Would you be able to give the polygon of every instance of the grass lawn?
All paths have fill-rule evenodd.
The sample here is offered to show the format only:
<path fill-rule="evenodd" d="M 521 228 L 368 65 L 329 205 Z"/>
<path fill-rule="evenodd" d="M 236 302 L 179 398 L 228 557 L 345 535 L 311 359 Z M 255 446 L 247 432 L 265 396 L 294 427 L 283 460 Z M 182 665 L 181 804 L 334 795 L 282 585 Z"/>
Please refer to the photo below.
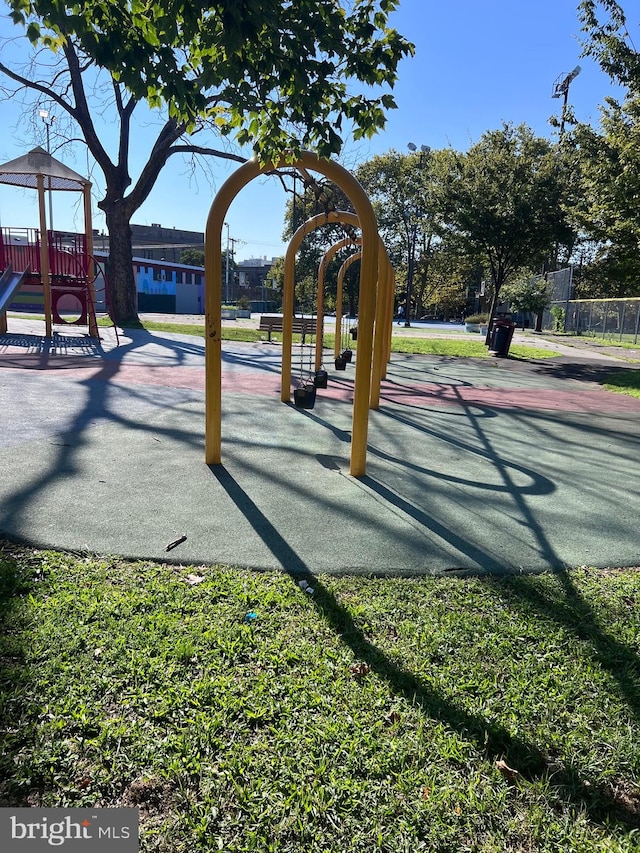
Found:
<path fill-rule="evenodd" d="M 598 337 L 589 335 L 577 336 L 574 333 L 573 337 L 582 337 L 588 341 L 601 345 L 618 347 L 624 349 L 632 349 L 636 350 L 640 349 L 640 342 L 634 342 L 634 336 L 630 334 L 623 336 L 623 340 L 620 340 L 619 336 L 605 337 Z"/>
<path fill-rule="evenodd" d="M 608 375 L 602 384 L 607 389 L 611 391 L 636 397 L 640 397 L 640 370 L 626 370 Z"/>
<path fill-rule="evenodd" d="M 392 338 L 392 352 L 438 355 L 456 357 L 489 358 L 487 348 L 480 337 L 473 340 L 463 339 L 461 334 L 461 340 L 435 338 L 397 336 Z M 145 320 L 140 326 L 150 331 L 157 331 L 204 336 L 204 326 L 178 323 L 167 323 Z M 240 328 L 235 329 L 227 326 L 222 326 L 222 340 L 244 341 L 253 342 L 267 339 L 267 334 L 256 329 Z M 539 359 L 553 357 L 558 354 L 550 350 L 524 345 L 513 345 L 510 349 L 510 357 Z M 333 333 L 326 333 L 323 339 L 325 347 L 333 350 L 334 338 Z M 275 343 L 281 341 L 282 335 L 272 332 L 272 338 Z M 100 320 L 98 325 L 111 325 L 109 320 Z M 350 342 L 349 346 L 353 349 L 357 349 L 357 342 Z M 294 335 L 294 341 L 299 341 L 299 335 Z"/>
<path fill-rule="evenodd" d="M 2 722 L 0 805 L 137 806 L 141 809 L 141 851 L 270 851 L 300 853 L 351 851 L 515 851 L 639 851 L 640 843 L 640 570 L 579 569 L 556 574 L 504 578 L 382 579 L 318 577 L 309 596 L 287 574 L 253 573 L 226 567 L 171 566 L 39 551 L 5 544 L 0 547 Z"/>

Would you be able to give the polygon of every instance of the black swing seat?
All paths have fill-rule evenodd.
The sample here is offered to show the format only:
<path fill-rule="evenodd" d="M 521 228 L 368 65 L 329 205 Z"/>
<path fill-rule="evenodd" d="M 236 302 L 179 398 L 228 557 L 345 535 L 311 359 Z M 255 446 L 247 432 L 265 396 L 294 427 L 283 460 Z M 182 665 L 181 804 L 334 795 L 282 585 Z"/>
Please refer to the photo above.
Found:
<path fill-rule="evenodd" d="M 316 396 L 316 386 L 312 383 L 306 383 L 298 388 L 294 389 L 294 402 L 297 407 L 307 409 L 313 409 L 315 404 Z"/>
<path fill-rule="evenodd" d="M 315 372 L 314 379 L 314 384 L 316 388 L 326 389 L 328 384 L 328 375 L 327 371 L 323 369 L 320 369 Z"/>

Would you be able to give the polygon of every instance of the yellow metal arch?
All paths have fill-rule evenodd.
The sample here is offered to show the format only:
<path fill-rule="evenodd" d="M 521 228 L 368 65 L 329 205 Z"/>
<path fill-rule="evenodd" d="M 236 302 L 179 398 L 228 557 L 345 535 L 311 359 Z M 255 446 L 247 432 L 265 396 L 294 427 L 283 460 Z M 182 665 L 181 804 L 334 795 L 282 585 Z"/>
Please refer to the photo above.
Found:
<path fill-rule="evenodd" d="M 342 321 L 343 283 L 346 272 L 354 262 L 361 259 L 362 255 L 360 250 L 347 258 L 338 271 L 336 301 L 336 329 L 334 347 L 334 357 L 337 359 L 340 354 L 341 341 Z"/>
<path fill-rule="evenodd" d="M 355 239 L 348 237 L 337 242 L 326 251 L 320 262 L 318 269 L 317 304 L 316 342 L 315 365 L 315 370 L 320 369 L 322 362 L 322 341 L 324 313 L 324 294 L 325 274 L 329 263 L 338 251 L 349 246 L 357 245 L 361 245 L 360 237 Z"/>
<path fill-rule="evenodd" d="M 284 269 L 283 313 L 283 344 L 281 398 L 284 403 L 290 401 L 291 373 L 292 323 L 294 299 L 295 256 L 304 238 L 318 227 L 331 223 L 340 223 L 360 227 L 358 215 L 347 211 L 338 210 L 313 216 L 300 226 L 291 239 L 286 251 Z M 381 238 L 377 234 L 378 252 L 378 271 L 387 269 L 387 275 L 382 274 L 375 295 L 375 339 L 373 347 L 373 362 L 370 387 L 370 407 L 375 409 L 379 408 L 380 390 L 380 383 L 385 371 L 385 361 L 388 349 L 385 339 L 387 335 L 385 322 L 391 330 L 393 312 L 386 307 L 393 304 L 393 294 L 385 291 L 392 285 L 392 277 L 388 274 L 391 267 L 387 252 Z M 363 351 L 359 342 L 358 349 L 360 360 L 371 357 L 367 351 Z M 362 296 L 364 282 L 362 268 L 359 292 Z M 356 383 L 358 378 L 358 358 L 356 364 Z M 358 323 L 360 327 L 360 311 Z"/>
<path fill-rule="evenodd" d="M 356 364 L 353 411 L 350 473 L 357 478 L 365 475 L 369 400 L 372 376 L 371 369 L 378 269 L 377 225 L 372 206 L 364 190 L 354 176 L 337 163 L 319 158 L 311 152 L 302 152 L 298 161 L 293 164 L 282 162 L 262 166 L 255 160 L 247 161 L 227 179 L 215 197 L 208 215 L 205 236 L 205 311 L 206 333 L 205 368 L 205 459 L 208 464 L 221 464 L 222 364 L 221 342 L 222 260 L 221 246 L 223 222 L 231 203 L 241 189 L 257 176 L 285 166 L 308 169 L 319 172 L 337 184 L 345 193 L 354 207 L 362 236 L 362 262 L 359 301 L 358 357 Z M 283 339 L 286 333 L 289 340 L 289 375 L 293 304 L 283 305 Z M 285 355 L 283 342 L 283 360 Z"/>

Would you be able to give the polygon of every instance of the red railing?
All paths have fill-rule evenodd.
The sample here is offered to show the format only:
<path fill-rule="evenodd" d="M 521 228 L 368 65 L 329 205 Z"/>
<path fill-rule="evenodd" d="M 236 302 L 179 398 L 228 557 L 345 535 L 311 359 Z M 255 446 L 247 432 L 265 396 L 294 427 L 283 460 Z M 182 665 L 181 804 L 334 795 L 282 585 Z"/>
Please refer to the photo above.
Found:
<path fill-rule="evenodd" d="M 48 244 L 49 271 L 52 278 L 70 280 L 76 279 L 85 283 L 89 277 L 90 261 L 87 253 L 86 236 L 82 234 L 67 234 L 50 230 L 47 234 Z M 10 265 L 14 271 L 21 271 L 30 266 L 32 275 L 41 274 L 40 237 L 38 229 L 26 228 L 2 227 L 0 231 L 0 272 Z"/>
<path fill-rule="evenodd" d="M 2 227 L 0 231 L 0 271 L 4 271 L 9 264 L 15 272 L 22 272 L 30 266 L 32 273 L 40 273 L 40 250 L 39 233 L 38 229 L 24 228 Z"/>
<path fill-rule="evenodd" d="M 61 232 L 49 231 L 47 235 L 49 250 L 49 256 L 50 276 L 67 279 L 80 279 L 84 282 L 88 279 L 89 259 L 87 253 L 86 236 L 82 234 L 65 234 Z"/>

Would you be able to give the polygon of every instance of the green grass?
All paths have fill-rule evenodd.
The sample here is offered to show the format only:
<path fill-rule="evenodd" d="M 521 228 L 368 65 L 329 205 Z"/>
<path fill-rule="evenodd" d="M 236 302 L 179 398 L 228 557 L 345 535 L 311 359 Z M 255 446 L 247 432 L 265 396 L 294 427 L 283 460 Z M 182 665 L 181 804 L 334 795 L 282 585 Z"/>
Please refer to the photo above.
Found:
<path fill-rule="evenodd" d="M 619 336 L 605 337 L 592 335 L 586 332 L 577 333 L 573 331 L 554 331 L 552 332 L 548 331 L 542 334 L 548 334 L 553 336 L 553 339 L 558 338 L 564 338 L 564 342 L 568 345 L 571 345 L 571 340 L 585 341 L 600 346 L 604 346 L 615 347 L 623 349 L 640 349 L 640 341 L 634 342 L 635 335 L 630 334 L 624 335 L 621 341 Z"/>
<path fill-rule="evenodd" d="M 394 337 L 392 341 L 392 352 L 398 352 L 457 357 L 482 358 L 490 357 L 483 338 L 475 340 L 468 340 L 424 338 Z M 549 358 L 559 355 L 551 350 L 521 345 L 511 345 L 509 353 L 510 357 L 530 359 Z"/>
<path fill-rule="evenodd" d="M 598 344 L 598 345 L 618 347 L 624 349 L 632 349 L 636 350 L 640 349 L 640 342 L 634 342 L 634 335 L 625 335 L 621 341 L 618 336 L 606 337 L 597 337 L 586 334 L 581 336 L 592 342 Z"/>
<path fill-rule="evenodd" d="M 640 398 L 640 370 L 624 370 L 616 373 L 609 374 L 602 383 L 604 387 L 611 391 Z"/>
<path fill-rule="evenodd" d="M 170 566 L 39 551 L 6 545 L 0 551 L 1 662 L 2 666 L 0 805 L 93 806 L 138 805 L 141 810 L 141 851 L 274 851 L 288 853 L 431 851 L 554 851 L 638 851 L 640 819 L 640 571 L 579 569 L 556 574 L 498 579 L 456 578 L 384 579 L 317 577 L 310 597 L 286 574 L 256 574 L 224 567 Z"/>
<path fill-rule="evenodd" d="M 488 351 L 482 340 L 419 338 L 397 336 L 392 338 L 392 351 L 408 353 L 480 358 L 488 358 Z M 204 326 L 175 323 L 163 323 L 145 320 L 141 326 L 151 331 L 161 331 L 204 336 Z M 222 326 L 222 340 L 247 341 L 267 340 L 267 334 L 254 329 L 240 328 L 235 329 L 227 326 Z M 513 345 L 510 350 L 510 356 L 518 358 L 548 358 L 558 354 L 546 349 L 517 345 Z M 334 345 L 335 335 L 327 332 L 323 339 L 325 347 L 332 350 Z M 279 343 L 283 337 L 277 333 L 272 333 L 272 340 Z M 349 341 L 349 348 L 357 349 L 357 342 Z M 294 340 L 298 342 L 299 336 L 294 334 Z"/>
<path fill-rule="evenodd" d="M 397 352 L 455 357 L 485 358 L 490 357 L 482 339 L 473 340 L 461 339 L 460 340 L 417 337 L 413 338 L 398 335 L 392 338 L 392 351 Z M 191 335 L 204 337 L 204 325 L 198 324 L 172 323 L 144 320 L 136 327 L 154 331 Z M 253 342 L 267 340 L 268 334 L 255 329 L 243 327 L 234 328 L 222 326 L 222 340 Z M 510 358 L 532 359 L 552 358 L 558 354 L 551 350 L 514 344 L 510 349 Z M 325 347 L 332 350 L 334 343 L 334 335 L 328 332 L 323 339 Z M 98 325 L 106 327 L 113 325 L 108 318 L 98 318 Z M 273 342 L 281 342 L 282 334 L 272 333 Z M 357 349 L 357 343 L 350 340 L 349 346 L 353 349 Z M 301 336 L 293 335 L 293 341 L 298 342 Z"/>

